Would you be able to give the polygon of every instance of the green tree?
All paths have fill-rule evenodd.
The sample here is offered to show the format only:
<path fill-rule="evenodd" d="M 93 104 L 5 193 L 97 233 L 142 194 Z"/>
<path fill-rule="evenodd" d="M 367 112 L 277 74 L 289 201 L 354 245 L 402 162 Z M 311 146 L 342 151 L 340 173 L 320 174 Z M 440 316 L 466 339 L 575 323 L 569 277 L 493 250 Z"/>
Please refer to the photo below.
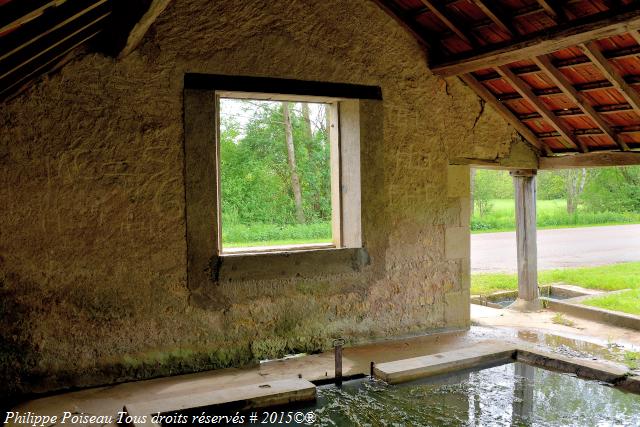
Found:
<path fill-rule="evenodd" d="M 548 200 L 565 199 L 567 194 L 565 179 L 560 172 L 554 171 L 539 171 L 536 179 L 537 185 L 536 193 L 539 200 Z"/>
<path fill-rule="evenodd" d="M 583 197 L 588 210 L 599 212 L 603 211 L 622 212 L 640 212 L 640 166 L 633 166 L 629 167 L 601 168 L 591 170 L 591 178 L 585 188 Z"/>
<path fill-rule="evenodd" d="M 224 114 L 226 105 L 222 103 L 220 149 L 223 230 L 225 224 L 297 224 L 302 217 L 308 222 L 327 221 L 331 219 L 331 205 L 329 155 L 329 145 L 324 128 L 324 117 L 320 126 L 311 126 L 300 104 L 289 104 L 287 127 L 282 103 L 259 101 L 241 101 L 244 106 L 242 115 L 244 123 L 234 118 L 232 113 Z M 292 172 L 297 171 L 300 207 L 302 211 L 296 208 L 296 191 L 292 185 Z M 289 130 L 291 146 L 287 146 L 287 130 Z M 295 159 L 293 169 L 290 158 Z"/>
<path fill-rule="evenodd" d="M 481 217 L 491 211 L 492 205 L 490 200 L 497 199 L 508 199 L 514 197 L 514 190 L 512 180 L 508 172 L 499 170 L 477 169 L 472 176 L 474 180 L 472 184 L 474 211 L 477 211 Z"/>

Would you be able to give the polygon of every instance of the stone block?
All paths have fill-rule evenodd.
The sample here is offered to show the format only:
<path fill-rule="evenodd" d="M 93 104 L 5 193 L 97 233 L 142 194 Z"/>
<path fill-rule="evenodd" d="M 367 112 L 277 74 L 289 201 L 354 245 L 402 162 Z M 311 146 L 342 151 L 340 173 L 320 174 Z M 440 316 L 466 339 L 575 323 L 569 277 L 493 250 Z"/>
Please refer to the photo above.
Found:
<path fill-rule="evenodd" d="M 447 171 L 447 195 L 450 197 L 468 197 L 470 194 L 470 168 L 466 165 L 449 165 Z"/>
<path fill-rule="evenodd" d="M 453 292 L 446 294 L 445 299 L 444 320 L 446 325 L 450 327 L 467 328 L 470 324 L 470 297 L 468 291 L 460 291 L 458 292 Z"/>
<path fill-rule="evenodd" d="M 463 227 L 450 227 L 445 230 L 445 255 L 447 260 L 470 258 L 470 233 L 468 225 Z"/>

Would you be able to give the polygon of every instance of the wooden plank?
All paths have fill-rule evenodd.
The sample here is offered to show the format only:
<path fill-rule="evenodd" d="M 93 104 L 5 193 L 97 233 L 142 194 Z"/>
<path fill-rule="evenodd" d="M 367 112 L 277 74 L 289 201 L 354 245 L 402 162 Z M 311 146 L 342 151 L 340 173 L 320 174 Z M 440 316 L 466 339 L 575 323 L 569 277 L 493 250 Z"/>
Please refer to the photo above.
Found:
<path fill-rule="evenodd" d="M 54 34 L 66 26 L 81 18 L 85 23 L 93 20 L 99 16 L 104 14 L 110 12 L 111 7 L 107 4 L 108 0 L 101 0 L 97 1 L 87 0 L 81 0 L 79 3 L 75 2 L 68 2 L 52 11 L 45 14 L 40 19 L 34 20 L 2 37 L 2 47 L 0 47 L 0 61 L 1 61 L 20 50 L 47 36 Z M 83 25 L 75 25 L 76 29 Z"/>
<path fill-rule="evenodd" d="M 457 58 L 444 62 L 431 64 L 430 69 L 435 74 L 443 76 L 459 75 L 486 68 L 495 67 L 549 53 L 593 40 L 621 34 L 640 29 L 640 4 L 635 3 L 625 7 L 625 12 L 614 11 L 590 16 L 562 24 L 553 29 L 523 37 L 515 41 L 507 43 L 476 50 L 467 55 L 462 55 Z"/>
<path fill-rule="evenodd" d="M 17 56 L 15 63 L 31 57 L 66 35 L 74 32 L 104 15 L 109 14 L 111 8 L 107 0 L 101 0 L 97 2 L 85 2 L 89 7 L 81 9 L 71 10 L 69 8 L 56 10 L 57 19 L 53 18 L 44 20 L 38 19 L 2 38 L 4 44 L 0 50 L 0 62 L 13 55 Z M 71 2 L 66 5 L 73 6 L 76 4 Z M 72 15 L 64 15 L 65 11 Z"/>
<path fill-rule="evenodd" d="M 361 191 L 360 172 L 361 168 L 360 151 L 360 100 L 348 100 L 339 102 L 340 114 L 340 162 L 341 166 L 340 187 L 334 191 L 339 192 L 341 211 L 342 247 L 349 248 L 362 248 L 361 201 Z"/>
<path fill-rule="evenodd" d="M 378 86 L 372 86 L 342 83 L 335 83 L 264 77 L 258 77 L 223 75 L 191 73 L 186 73 L 184 79 L 184 89 L 192 89 L 252 93 L 262 93 L 307 96 L 316 96 L 332 98 L 361 99 L 382 100 L 382 89 Z"/>
<path fill-rule="evenodd" d="M 488 3 L 490 2 L 483 0 L 472 0 L 475 5 L 500 28 L 505 32 L 510 35 L 517 34 L 513 27 L 506 17 L 505 17 L 503 12 L 497 9 L 495 2 Z"/>
<path fill-rule="evenodd" d="M 41 16 L 47 8 L 61 6 L 67 0 L 14 0 L 2 7 L 0 18 L 0 34 L 7 32 L 27 23 Z"/>
<path fill-rule="evenodd" d="M 45 48 L 42 40 L 43 45 L 40 49 L 40 42 L 33 44 L 23 52 L 33 52 L 26 56 L 22 54 L 11 58 L 7 61 L 0 64 L 0 79 L 3 79 L 17 70 L 44 55 L 50 51 L 70 40 L 83 34 L 96 31 L 102 29 L 98 26 L 110 15 L 109 11 L 96 19 L 67 35 L 66 33 L 60 35 L 53 40 L 50 45 L 46 44 Z"/>
<path fill-rule="evenodd" d="M 579 45 L 585 53 L 604 76 L 608 80 L 613 84 L 613 86 L 621 92 L 627 102 L 638 112 L 640 112 L 640 95 L 625 79 L 604 56 L 597 46 L 596 42 L 589 42 Z"/>
<path fill-rule="evenodd" d="M 541 143 L 532 131 L 516 117 L 514 113 L 510 110 L 502 103 L 481 83 L 471 74 L 466 74 L 459 77 L 474 91 L 486 102 L 494 107 L 500 115 L 518 131 L 524 139 L 537 149 L 544 149 L 549 153 L 550 151 L 546 144 Z"/>
<path fill-rule="evenodd" d="M 561 135 L 563 139 L 567 142 L 566 147 L 571 148 L 580 147 L 584 151 L 586 151 L 582 143 L 574 136 L 569 128 L 556 116 L 552 112 L 533 92 L 531 88 L 521 79 L 517 76 L 506 66 L 500 66 L 498 71 L 508 83 L 528 101 L 544 119 L 548 121 Z"/>
<path fill-rule="evenodd" d="M 542 8 L 554 21 L 559 22 L 566 20 L 566 16 L 563 10 L 561 5 L 556 2 L 552 0 L 537 0 L 538 3 Z"/>
<path fill-rule="evenodd" d="M 163 398 L 143 402 L 127 403 L 124 408 L 128 415 L 140 417 L 152 414 L 172 412 L 213 406 L 238 402 L 242 408 L 238 410 L 279 405 L 297 402 L 314 401 L 316 396 L 316 386 L 305 379 L 298 378 L 282 380 L 270 381 L 260 384 L 256 384 L 194 392 L 187 392 Z"/>
<path fill-rule="evenodd" d="M 536 186 L 535 179 L 536 171 L 514 171 L 510 172 L 514 182 L 515 194 L 516 232 L 518 275 L 518 300 L 522 301 L 525 309 L 534 309 L 539 308 L 539 293 L 537 275 L 536 205 L 536 197 L 535 192 Z M 519 301 L 515 301 L 517 308 Z"/>
<path fill-rule="evenodd" d="M 340 158 L 341 149 L 340 145 L 341 135 L 340 110 L 339 103 L 336 101 L 330 104 L 327 114 L 331 115 L 329 120 L 330 158 L 331 186 L 332 229 L 332 237 L 333 243 L 336 248 L 342 247 L 343 238 L 342 217 L 342 199 L 340 190 L 342 169 Z"/>
<path fill-rule="evenodd" d="M 22 68 L 19 76 L 15 76 L 13 80 L 5 79 L 0 81 L 0 100 L 12 97 L 28 86 L 29 81 L 33 78 L 34 81 L 37 74 L 46 74 L 56 70 L 70 61 L 76 56 L 74 51 L 79 47 L 100 33 L 101 32 L 95 32 L 87 37 L 81 39 L 68 47 L 66 45 L 60 53 L 56 51 L 52 57 L 37 63 L 30 64 L 27 68 Z"/>
<path fill-rule="evenodd" d="M 141 18 L 134 26 L 131 30 L 128 36 L 127 41 L 125 46 L 119 54 L 117 58 L 121 59 L 127 56 L 137 48 L 149 28 L 157 18 L 166 8 L 172 0 L 152 0 L 152 1 L 148 9 Z"/>
<path fill-rule="evenodd" d="M 559 169 L 597 167 L 626 166 L 640 165 L 640 152 L 628 151 L 630 152 L 592 152 L 584 154 L 579 154 L 545 157 L 539 158 L 539 169 L 550 170 Z"/>
<path fill-rule="evenodd" d="M 623 150 L 628 150 L 628 147 L 621 137 L 615 133 L 615 132 L 607 122 L 595 109 L 583 95 L 577 91 L 566 76 L 552 64 L 551 60 L 548 56 L 545 55 L 534 58 L 534 61 L 563 92 L 571 101 L 578 105 L 587 116 L 591 118 L 606 135 Z"/>
<path fill-rule="evenodd" d="M 455 34 L 460 38 L 472 46 L 476 46 L 477 43 L 473 37 L 463 30 L 460 25 L 455 22 L 446 9 L 446 6 L 434 2 L 430 0 L 419 0 L 439 19 Z"/>

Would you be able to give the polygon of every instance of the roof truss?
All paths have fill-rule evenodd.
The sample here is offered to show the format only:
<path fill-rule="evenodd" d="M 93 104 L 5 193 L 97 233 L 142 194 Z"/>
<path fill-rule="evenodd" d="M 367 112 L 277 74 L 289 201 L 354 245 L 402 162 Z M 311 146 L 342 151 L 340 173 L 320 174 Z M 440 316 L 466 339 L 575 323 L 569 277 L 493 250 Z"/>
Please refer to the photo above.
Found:
<path fill-rule="evenodd" d="M 442 76 L 458 76 L 483 99 L 490 104 L 534 147 L 546 155 L 610 151 L 617 150 L 626 152 L 640 149 L 640 74 L 633 74 L 633 69 L 640 69 L 640 0 L 539 0 L 524 7 L 516 0 L 385 0 L 391 7 L 386 10 L 422 36 L 429 47 L 430 67 L 433 73 Z M 412 9 L 406 5 L 411 2 L 416 6 Z"/>

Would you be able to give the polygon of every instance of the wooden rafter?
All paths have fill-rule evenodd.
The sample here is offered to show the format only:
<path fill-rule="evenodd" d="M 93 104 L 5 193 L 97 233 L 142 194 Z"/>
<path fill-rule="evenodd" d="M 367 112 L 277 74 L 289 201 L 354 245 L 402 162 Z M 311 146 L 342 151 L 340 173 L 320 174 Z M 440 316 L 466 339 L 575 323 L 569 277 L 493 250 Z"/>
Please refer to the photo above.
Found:
<path fill-rule="evenodd" d="M 632 107 L 636 112 L 640 113 L 640 95 L 625 79 L 604 56 L 595 42 L 582 43 L 580 47 L 604 76 L 608 80 L 613 84 L 613 86 L 621 92 L 625 99 Z"/>
<path fill-rule="evenodd" d="M 490 47 L 475 50 L 467 54 L 462 55 L 455 59 L 440 63 L 432 63 L 430 68 L 435 75 L 450 76 L 464 74 L 485 68 L 495 67 L 564 49 L 594 40 L 640 29 L 640 3 L 635 3 L 626 7 L 625 12 L 613 11 L 590 16 L 558 25 L 555 29 L 551 29 L 544 32 L 521 37 L 510 42 Z"/>
<path fill-rule="evenodd" d="M 96 2 L 83 9 L 76 12 L 72 15 L 49 28 L 44 29 L 42 32 L 35 34 L 30 34 L 16 47 L 5 52 L 0 51 L 0 62 L 20 50 L 32 44 L 50 34 L 66 26 L 76 20 L 88 14 L 92 11 L 98 8 L 107 2 L 109 0 L 97 0 Z"/>
<path fill-rule="evenodd" d="M 15 65 L 5 66 L 0 65 L 0 81 L 27 64 L 31 63 L 55 48 L 62 45 L 77 36 L 78 37 L 84 33 L 89 32 L 96 33 L 100 31 L 98 25 L 100 23 L 110 16 L 110 12 L 106 12 L 91 22 L 78 29 L 72 33 L 56 41 L 52 44 L 41 50 L 36 54 L 27 58 Z"/>
<path fill-rule="evenodd" d="M 639 45 L 640 45 L 640 33 L 637 31 L 632 31 L 628 33 L 630 34 Z"/>
<path fill-rule="evenodd" d="M 466 74 L 459 77 L 471 88 L 486 102 L 494 107 L 503 118 L 509 123 L 534 147 L 538 149 L 544 149 L 547 154 L 551 154 L 550 150 L 547 145 L 542 143 L 531 130 L 516 117 L 514 113 L 510 110 L 502 103 L 481 83 L 471 74 Z"/>
<path fill-rule="evenodd" d="M 431 0 L 420 0 L 423 4 L 455 34 L 470 45 L 473 46 L 477 46 L 476 40 L 456 23 L 454 19 L 446 9 L 446 7 Z"/>
<path fill-rule="evenodd" d="M 433 40 L 424 30 L 415 24 L 414 20 L 399 8 L 393 1 L 385 0 L 373 0 L 376 4 L 397 22 L 402 27 L 416 38 L 418 42 L 429 50 L 433 47 Z"/>
<path fill-rule="evenodd" d="M 500 66 L 498 71 L 508 83 L 526 99 L 546 121 L 548 121 L 561 136 L 564 144 L 569 148 L 574 148 L 579 147 L 584 152 L 588 151 L 584 145 L 561 120 L 561 119 L 554 115 L 552 111 L 535 95 L 530 87 L 521 79 L 517 76 L 506 66 Z"/>
<path fill-rule="evenodd" d="M 474 4 L 501 29 L 505 32 L 510 35 L 516 34 L 515 30 L 511 24 L 504 15 L 502 11 L 498 9 L 494 2 L 490 2 L 485 0 L 473 0 Z"/>
<path fill-rule="evenodd" d="M 551 60 L 548 56 L 544 55 L 534 58 L 534 61 L 561 90 L 564 94 L 584 112 L 588 117 L 592 119 L 601 130 L 615 143 L 625 152 L 629 149 L 627 145 L 615 132 L 607 122 L 584 97 L 581 93 L 577 91 L 567 77 L 553 65 Z"/>
<path fill-rule="evenodd" d="M 121 59 L 127 56 L 137 48 L 149 28 L 155 21 L 161 13 L 165 10 L 172 0 L 152 0 L 147 10 L 138 22 L 134 26 L 131 30 L 128 36 L 127 41 L 125 46 L 119 54 L 117 58 Z"/>
<path fill-rule="evenodd" d="M 537 2 L 542 8 L 552 19 L 558 23 L 566 20 L 566 16 L 560 4 L 553 0 L 537 0 Z"/>
<path fill-rule="evenodd" d="M 15 1 L 4 8 L 11 8 L 11 10 L 7 11 L 7 16 L 16 16 L 16 19 L 10 21 L 5 23 L 0 26 L 0 34 L 4 33 L 19 27 L 41 16 L 48 8 L 61 6 L 67 0 L 53 0 L 45 2 L 32 10 L 28 9 L 33 6 L 33 2 L 27 2 L 23 0 L 19 1 Z"/>

